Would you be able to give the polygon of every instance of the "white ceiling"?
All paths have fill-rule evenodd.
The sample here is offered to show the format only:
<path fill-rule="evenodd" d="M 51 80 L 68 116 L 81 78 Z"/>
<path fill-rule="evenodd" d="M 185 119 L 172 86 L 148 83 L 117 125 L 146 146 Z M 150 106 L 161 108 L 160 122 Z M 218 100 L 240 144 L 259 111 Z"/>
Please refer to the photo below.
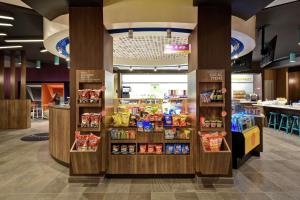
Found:
<path fill-rule="evenodd" d="M 270 4 L 267 6 L 267 8 L 280 5 L 288 3 L 298 1 L 296 0 L 276 0 L 274 1 Z"/>

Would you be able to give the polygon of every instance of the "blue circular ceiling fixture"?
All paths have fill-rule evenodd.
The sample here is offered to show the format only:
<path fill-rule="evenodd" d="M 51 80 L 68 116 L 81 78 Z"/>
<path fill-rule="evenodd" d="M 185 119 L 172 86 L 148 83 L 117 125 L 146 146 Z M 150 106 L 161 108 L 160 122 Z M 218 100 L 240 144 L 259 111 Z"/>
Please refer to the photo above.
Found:
<path fill-rule="evenodd" d="M 57 42 L 56 46 L 56 50 L 62 55 L 65 57 L 69 57 L 69 53 L 66 48 L 70 44 L 70 40 L 69 37 L 66 37 Z M 233 37 L 231 39 L 231 46 L 232 48 L 231 57 L 238 56 L 244 49 L 245 48 L 243 43 L 239 40 Z M 130 29 L 133 30 L 135 32 L 165 32 L 169 29 L 167 28 L 134 28 Z M 116 29 L 108 30 L 109 34 L 125 33 L 129 31 L 128 27 L 123 29 Z M 170 28 L 172 32 L 185 33 L 189 33 L 189 34 L 193 31 L 189 29 L 174 28 Z"/>

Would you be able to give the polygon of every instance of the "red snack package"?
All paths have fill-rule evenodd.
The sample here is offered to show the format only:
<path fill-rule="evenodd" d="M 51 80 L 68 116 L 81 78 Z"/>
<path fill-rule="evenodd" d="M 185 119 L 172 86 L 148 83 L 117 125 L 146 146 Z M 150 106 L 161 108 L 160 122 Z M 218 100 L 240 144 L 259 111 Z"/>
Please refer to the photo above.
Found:
<path fill-rule="evenodd" d="M 155 145 L 151 144 L 149 144 L 148 147 L 148 153 L 155 153 Z"/>
<path fill-rule="evenodd" d="M 81 135 L 79 131 L 76 131 L 75 133 L 76 149 L 79 151 L 84 151 L 88 149 L 88 135 Z"/>
<path fill-rule="evenodd" d="M 87 103 L 89 102 L 90 94 L 90 90 L 88 89 L 84 89 L 86 90 L 78 90 L 78 95 L 79 103 Z"/>
<path fill-rule="evenodd" d="M 100 126 L 101 117 L 100 113 L 92 113 L 90 116 L 90 127 L 95 128 L 99 128 Z"/>
<path fill-rule="evenodd" d="M 142 153 L 146 153 L 147 147 L 147 145 L 143 144 L 142 143 L 139 147 L 139 152 Z"/>
<path fill-rule="evenodd" d="M 84 128 L 91 126 L 90 125 L 91 116 L 90 113 L 85 113 L 81 115 L 81 127 Z"/>
<path fill-rule="evenodd" d="M 156 154 L 162 154 L 162 145 L 161 144 L 158 144 L 155 146 Z"/>
<path fill-rule="evenodd" d="M 90 103 L 98 103 L 100 98 L 101 92 L 101 90 L 91 90 L 90 95 Z"/>
<path fill-rule="evenodd" d="M 97 136 L 91 133 L 88 138 L 89 144 L 88 144 L 90 149 L 95 150 L 100 141 L 100 137 Z"/>

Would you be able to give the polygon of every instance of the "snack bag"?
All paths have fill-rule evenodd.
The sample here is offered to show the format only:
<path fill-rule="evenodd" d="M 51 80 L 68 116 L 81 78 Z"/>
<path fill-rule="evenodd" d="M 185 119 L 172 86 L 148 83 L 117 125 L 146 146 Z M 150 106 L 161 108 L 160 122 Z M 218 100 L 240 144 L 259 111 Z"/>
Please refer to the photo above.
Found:
<path fill-rule="evenodd" d="M 81 127 L 84 128 L 91 126 L 90 125 L 90 117 L 91 117 L 90 113 L 85 113 L 81 115 Z"/>
<path fill-rule="evenodd" d="M 128 152 L 128 146 L 126 145 L 121 145 L 121 154 L 127 154 Z"/>
<path fill-rule="evenodd" d="M 153 129 L 153 127 L 151 123 L 146 121 L 143 122 L 144 132 L 151 132 Z"/>
<path fill-rule="evenodd" d="M 174 145 L 172 144 L 166 144 L 166 154 L 174 154 Z"/>
<path fill-rule="evenodd" d="M 130 114 L 131 113 L 121 113 L 121 119 L 123 128 L 124 127 L 128 127 L 129 126 Z"/>
<path fill-rule="evenodd" d="M 135 154 L 135 145 L 128 145 L 128 153 L 131 154 Z"/>
<path fill-rule="evenodd" d="M 78 95 L 79 103 L 88 103 L 89 101 L 90 95 L 90 91 L 89 89 L 85 89 L 83 90 L 78 90 Z"/>
<path fill-rule="evenodd" d="M 164 129 L 163 124 L 164 123 L 160 121 L 156 121 L 154 126 L 154 130 L 157 132 L 162 132 Z"/>
<path fill-rule="evenodd" d="M 174 144 L 174 154 L 182 154 L 182 149 L 181 144 Z"/>
<path fill-rule="evenodd" d="M 178 115 L 174 115 L 173 114 L 172 119 L 173 126 L 180 126 L 180 116 Z"/>
<path fill-rule="evenodd" d="M 147 151 L 147 145 L 145 144 L 141 144 L 139 147 L 139 152 L 142 153 L 146 153 Z"/>
<path fill-rule="evenodd" d="M 112 146 L 112 154 L 119 154 L 120 152 L 120 146 L 115 144 L 113 145 Z"/>
<path fill-rule="evenodd" d="M 91 90 L 90 93 L 90 100 L 89 98 L 90 102 L 91 103 L 99 103 L 101 92 L 101 90 Z"/>
<path fill-rule="evenodd" d="M 187 126 L 187 115 L 180 115 L 180 122 L 179 126 Z"/>
<path fill-rule="evenodd" d="M 168 114 L 164 115 L 164 125 L 167 126 L 171 126 L 172 124 L 172 115 L 166 115 Z"/>
<path fill-rule="evenodd" d="M 120 127 L 122 124 L 122 119 L 120 114 L 118 113 L 114 113 L 112 116 L 113 122 L 113 126 L 116 127 Z"/>
<path fill-rule="evenodd" d="M 159 144 L 155 145 L 155 148 L 156 154 L 162 154 L 162 148 L 163 150 L 162 144 Z"/>
<path fill-rule="evenodd" d="M 89 144 L 88 142 L 88 144 L 90 149 L 94 150 L 96 149 L 98 144 L 99 144 L 100 141 L 100 137 L 97 136 L 91 133 L 88 137 Z"/>
<path fill-rule="evenodd" d="M 81 135 L 79 131 L 76 131 L 75 133 L 76 145 L 76 149 L 79 151 L 83 151 L 88 150 L 88 135 Z"/>
<path fill-rule="evenodd" d="M 101 127 L 100 126 L 100 121 L 101 117 L 100 113 L 93 113 L 92 115 L 91 113 L 90 120 L 90 127 L 95 128 Z"/>
<path fill-rule="evenodd" d="M 151 153 L 155 153 L 155 145 L 151 144 L 149 144 L 148 147 L 148 151 L 146 152 Z"/>
<path fill-rule="evenodd" d="M 143 123 L 143 121 L 138 121 L 137 124 L 137 131 L 139 132 L 143 132 L 144 130 L 143 126 L 144 128 Z"/>
<path fill-rule="evenodd" d="M 189 154 L 190 152 L 189 145 L 187 144 L 182 144 L 182 154 Z"/>

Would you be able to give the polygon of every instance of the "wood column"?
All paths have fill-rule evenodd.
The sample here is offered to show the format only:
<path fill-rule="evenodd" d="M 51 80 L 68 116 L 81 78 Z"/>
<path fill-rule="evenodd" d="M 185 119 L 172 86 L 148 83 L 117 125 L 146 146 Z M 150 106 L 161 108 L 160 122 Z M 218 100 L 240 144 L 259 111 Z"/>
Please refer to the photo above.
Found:
<path fill-rule="evenodd" d="M 26 60 L 26 56 L 25 51 L 22 51 L 21 54 L 21 86 L 20 99 L 26 99 L 26 67 L 27 63 Z"/>
<path fill-rule="evenodd" d="M 0 53 L 0 100 L 4 99 L 4 54 L 2 53 Z"/>
<path fill-rule="evenodd" d="M 16 100 L 16 58 L 15 60 L 16 55 L 15 51 L 11 51 L 10 58 L 10 99 L 14 100 L 15 98 Z"/>

